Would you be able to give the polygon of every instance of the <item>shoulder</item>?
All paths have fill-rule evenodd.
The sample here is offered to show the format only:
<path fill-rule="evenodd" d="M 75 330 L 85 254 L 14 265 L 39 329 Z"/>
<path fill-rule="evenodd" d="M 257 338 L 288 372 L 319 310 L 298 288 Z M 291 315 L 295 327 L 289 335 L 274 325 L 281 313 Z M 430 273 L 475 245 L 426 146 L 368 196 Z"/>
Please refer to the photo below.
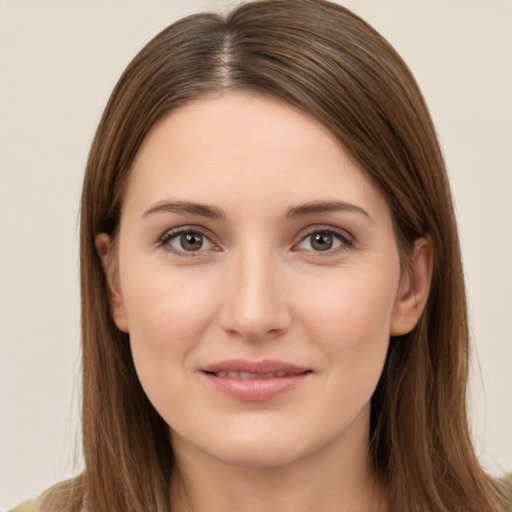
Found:
<path fill-rule="evenodd" d="M 83 512 L 83 502 L 84 494 L 81 476 L 73 479 L 61 482 L 51 487 L 35 500 L 27 500 L 10 511 L 11 512 Z"/>
<path fill-rule="evenodd" d="M 36 500 L 27 500 L 10 511 L 11 512 L 37 512 L 38 509 L 38 505 Z"/>

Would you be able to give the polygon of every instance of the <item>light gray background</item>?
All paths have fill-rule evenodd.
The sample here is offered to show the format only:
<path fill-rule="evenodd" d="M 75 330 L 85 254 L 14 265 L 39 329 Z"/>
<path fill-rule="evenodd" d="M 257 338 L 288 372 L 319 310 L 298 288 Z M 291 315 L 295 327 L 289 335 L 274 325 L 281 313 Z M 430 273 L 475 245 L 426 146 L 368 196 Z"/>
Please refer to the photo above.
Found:
<path fill-rule="evenodd" d="M 11 506 L 80 469 L 78 432 L 79 314 L 77 247 L 77 216 L 81 181 L 89 145 L 108 95 L 124 67 L 140 47 L 169 22 L 191 12 L 207 8 L 224 9 L 231 1 L 171 0 L 0 0 L 0 509 Z M 483 463 L 495 474 L 512 470 L 512 147 L 512 4 L 511 0 L 347 0 L 343 2 L 381 31 L 395 46 L 410 65 L 424 91 L 441 138 L 452 181 L 460 223 L 468 281 L 477 364 L 472 379 L 472 417 L 475 441 Z"/>

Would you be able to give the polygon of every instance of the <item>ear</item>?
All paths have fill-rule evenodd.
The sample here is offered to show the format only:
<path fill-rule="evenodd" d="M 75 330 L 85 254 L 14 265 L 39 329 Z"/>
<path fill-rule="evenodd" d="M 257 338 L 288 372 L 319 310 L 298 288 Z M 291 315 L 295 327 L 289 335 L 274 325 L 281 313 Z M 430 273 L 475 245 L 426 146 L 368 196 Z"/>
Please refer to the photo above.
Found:
<path fill-rule="evenodd" d="M 108 289 L 110 309 L 114 321 L 117 327 L 122 331 L 128 333 L 128 322 L 119 281 L 118 267 L 118 263 L 117 259 L 111 238 L 107 233 L 101 233 L 96 236 L 95 241 L 96 249 L 100 258 L 105 274 Z"/>
<path fill-rule="evenodd" d="M 433 254 L 432 245 L 430 241 L 425 238 L 420 238 L 415 242 L 411 258 L 403 272 L 395 303 L 391 326 L 391 336 L 398 336 L 406 334 L 413 330 L 419 320 L 427 302 L 429 294 L 432 274 Z"/>

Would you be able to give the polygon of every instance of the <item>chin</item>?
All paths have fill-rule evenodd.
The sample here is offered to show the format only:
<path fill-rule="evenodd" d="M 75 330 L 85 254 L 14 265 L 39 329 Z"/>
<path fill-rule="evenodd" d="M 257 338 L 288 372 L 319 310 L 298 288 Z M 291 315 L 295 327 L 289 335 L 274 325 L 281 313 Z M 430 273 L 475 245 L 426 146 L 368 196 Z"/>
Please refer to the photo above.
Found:
<path fill-rule="evenodd" d="M 192 449 L 204 456 L 232 466 L 248 467 L 277 467 L 289 464 L 313 451 L 314 447 L 308 445 L 304 435 L 300 436 L 298 432 L 290 436 L 290 428 L 283 428 L 276 425 L 261 425 L 250 428 L 241 428 L 239 424 L 237 428 L 221 429 L 210 428 L 199 432 L 188 431 L 184 437 L 174 430 L 171 434 L 171 442 L 178 458 L 180 453 L 184 453 Z"/>
<path fill-rule="evenodd" d="M 277 468 L 287 466 L 302 460 L 307 460 L 326 449 L 330 450 L 332 445 L 336 443 L 336 432 L 326 430 L 322 432 L 309 429 L 301 429 L 296 426 L 272 424 L 265 425 L 261 423 L 250 428 L 241 428 L 241 424 L 234 429 L 220 429 L 215 432 L 211 428 L 208 435 L 191 436 L 186 439 L 173 439 L 178 443 L 173 443 L 178 450 L 192 446 L 206 457 L 231 466 L 251 468 Z"/>
<path fill-rule="evenodd" d="M 281 444 L 267 443 L 256 443 L 234 443 L 217 450 L 208 454 L 220 462 L 234 466 L 250 468 L 274 468 L 286 466 L 302 458 L 307 455 L 307 450 L 302 450 L 296 446 L 292 447 Z"/>

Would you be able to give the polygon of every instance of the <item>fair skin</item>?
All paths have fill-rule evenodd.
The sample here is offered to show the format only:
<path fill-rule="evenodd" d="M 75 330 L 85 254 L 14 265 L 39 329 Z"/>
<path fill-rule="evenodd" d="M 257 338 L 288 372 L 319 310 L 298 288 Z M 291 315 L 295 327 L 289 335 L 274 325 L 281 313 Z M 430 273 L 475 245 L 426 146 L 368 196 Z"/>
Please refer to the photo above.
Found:
<path fill-rule="evenodd" d="M 124 195 L 119 233 L 114 245 L 107 234 L 98 235 L 96 244 L 111 285 L 111 309 L 118 328 L 129 334 L 136 369 L 146 395 L 169 426 L 176 463 L 171 484 L 173 510 L 266 512 L 273 509 L 281 512 L 386 510 L 385 494 L 368 461 L 370 399 L 381 374 L 390 336 L 408 333 L 417 322 L 427 298 L 431 265 L 430 248 L 426 240 L 419 240 L 407 271 L 402 271 L 390 212 L 384 197 L 325 127 L 309 116 L 276 99 L 237 91 L 199 99 L 168 114 L 153 127 L 138 151 Z"/>

